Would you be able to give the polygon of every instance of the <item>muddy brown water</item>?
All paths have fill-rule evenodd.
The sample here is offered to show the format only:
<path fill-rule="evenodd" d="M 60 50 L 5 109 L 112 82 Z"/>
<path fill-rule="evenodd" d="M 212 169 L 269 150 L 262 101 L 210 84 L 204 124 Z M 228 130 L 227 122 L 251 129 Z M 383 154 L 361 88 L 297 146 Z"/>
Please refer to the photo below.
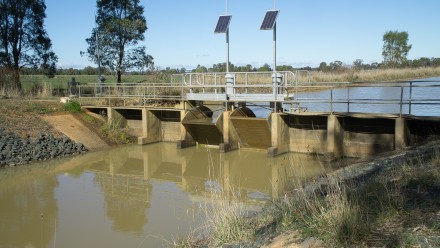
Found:
<path fill-rule="evenodd" d="M 221 154 L 217 148 L 195 147 L 179 150 L 174 143 L 158 143 L 145 146 L 125 146 L 87 154 L 77 157 L 4 169 L 0 170 L 0 247 L 159 247 L 168 246 L 173 239 L 186 236 L 189 232 L 202 224 L 205 219 L 204 209 L 211 203 L 211 192 L 223 191 L 236 193 L 239 201 L 244 202 L 249 209 L 259 209 L 272 197 L 282 194 L 281 189 L 287 178 L 292 176 L 303 178 L 319 175 L 344 165 L 340 162 L 333 164 L 323 163 L 317 156 L 294 154 L 287 154 L 272 158 L 268 158 L 264 150 L 239 150 Z"/>

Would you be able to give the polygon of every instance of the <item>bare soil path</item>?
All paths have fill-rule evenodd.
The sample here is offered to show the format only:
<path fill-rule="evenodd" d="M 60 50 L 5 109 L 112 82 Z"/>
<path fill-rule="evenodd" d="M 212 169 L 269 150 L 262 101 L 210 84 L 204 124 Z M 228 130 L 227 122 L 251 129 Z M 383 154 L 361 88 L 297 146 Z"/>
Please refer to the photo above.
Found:
<path fill-rule="evenodd" d="M 109 145 L 87 127 L 84 125 L 71 114 L 64 114 L 62 115 L 44 116 L 43 119 L 53 126 L 56 129 L 70 138 L 76 142 L 81 143 L 90 150 L 94 150 L 109 147 Z"/>

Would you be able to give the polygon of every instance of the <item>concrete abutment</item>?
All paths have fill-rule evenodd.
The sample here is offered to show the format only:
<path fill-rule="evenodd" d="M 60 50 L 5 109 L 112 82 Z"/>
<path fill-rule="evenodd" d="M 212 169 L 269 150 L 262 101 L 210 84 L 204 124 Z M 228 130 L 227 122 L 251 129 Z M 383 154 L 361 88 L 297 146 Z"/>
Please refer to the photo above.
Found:
<path fill-rule="evenodd" d="M 93 113 L 105 114 L 109 123 L 129 130 L 130 134 L 138 136 L 138 144 L 143 145 L 161 141 L 176 142 L 178 148 L 184 148 L 200 144 L 219 146 L 220 152 L 227 152 L 232 150 L 246 148 L 263 149 L 267 151 L 268 156 L 275 156 L 289 152 L 326 154 L 331 160 L 343 157 L 366 157 L 382 152 L 401 149 L 440 136 L 440 118 L 386 115 L 334 113 L 300 113 L 296 114 L 286 113 L 271 113 L 268 118 L 256 118 L 252 111 L 243 105 L 233 109 L 223 109 L 214 116 L 212 111 L 206 107 L 191 107 L 182 104 L 183 107 L 172 109 L 146 108 L 128 108 L 116 107 L 98 108 L 89 107 Z"/>

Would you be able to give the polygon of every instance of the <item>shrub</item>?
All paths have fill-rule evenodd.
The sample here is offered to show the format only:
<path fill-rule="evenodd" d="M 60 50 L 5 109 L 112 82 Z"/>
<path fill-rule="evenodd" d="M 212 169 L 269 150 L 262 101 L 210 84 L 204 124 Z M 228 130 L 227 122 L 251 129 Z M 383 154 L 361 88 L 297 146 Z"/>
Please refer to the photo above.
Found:
<path fill-rule="evenodd" d="M 80 112 L 81 111 L 81 107 L 79 103 L 75 101 L 70 101 L 64 104 L 64 110 L 74 113 L 76 112 Z"/>

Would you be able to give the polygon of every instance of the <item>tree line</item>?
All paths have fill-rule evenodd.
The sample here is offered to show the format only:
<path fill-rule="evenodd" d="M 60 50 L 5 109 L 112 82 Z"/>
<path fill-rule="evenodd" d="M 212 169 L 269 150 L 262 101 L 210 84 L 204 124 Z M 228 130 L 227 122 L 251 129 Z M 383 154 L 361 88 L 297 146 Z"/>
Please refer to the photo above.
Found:
<path fill-rule="evenodd" d="M 371 63 L 366 63 L 361 59 L 357 59 L 350 64 L 346 64 L 338 60 L 331 62 L 322 62 L 316 67 L 307 66 L 303 67 L 294 67 L 291 65 L 281 65 L 277 66 L 277 71 L 294 71 L 298 70 L 317 71 L 336 73 L 343 73 L 352 70 L 373 70 L 390 68 L 390 66 L 385 63 L 379 63 L 375 62 Z M 185 68 L 175 68 L 167 67 L 163 69 L 159 68 L 154 68 L 147 71 L 136 71 L 126 72 L 126 74 L 137 75 L 145 75 L 157 73 L 174 74 L 193 72 L 195 73 L 216 72 L 226 72 L 226 63 L 217 63 L 210 67 L 198 65 L 195 69 L 189 70 Z M 116 73 L 108 68 L 101 68 L 101 73 L 97 67 L 88 66 L 82 69 L 72 68 L 57 68 L 56 75 L 112 75 Z M 440 58 L 432 58 L 422 57 L 422 58 L 406 61 L 405 68 L 436 67 L 440 67 Z M 250 64 L 239 66 L 230 63 L 230 72 L 257 72 L 272 71 L 272 67 L 268 64 L 265 64 L 259 67 L 255 67 Z M 46 75 L 44 70 L 37 68 L 30 68 L 26 67 L 21 70 L 21 75 Z"/>

